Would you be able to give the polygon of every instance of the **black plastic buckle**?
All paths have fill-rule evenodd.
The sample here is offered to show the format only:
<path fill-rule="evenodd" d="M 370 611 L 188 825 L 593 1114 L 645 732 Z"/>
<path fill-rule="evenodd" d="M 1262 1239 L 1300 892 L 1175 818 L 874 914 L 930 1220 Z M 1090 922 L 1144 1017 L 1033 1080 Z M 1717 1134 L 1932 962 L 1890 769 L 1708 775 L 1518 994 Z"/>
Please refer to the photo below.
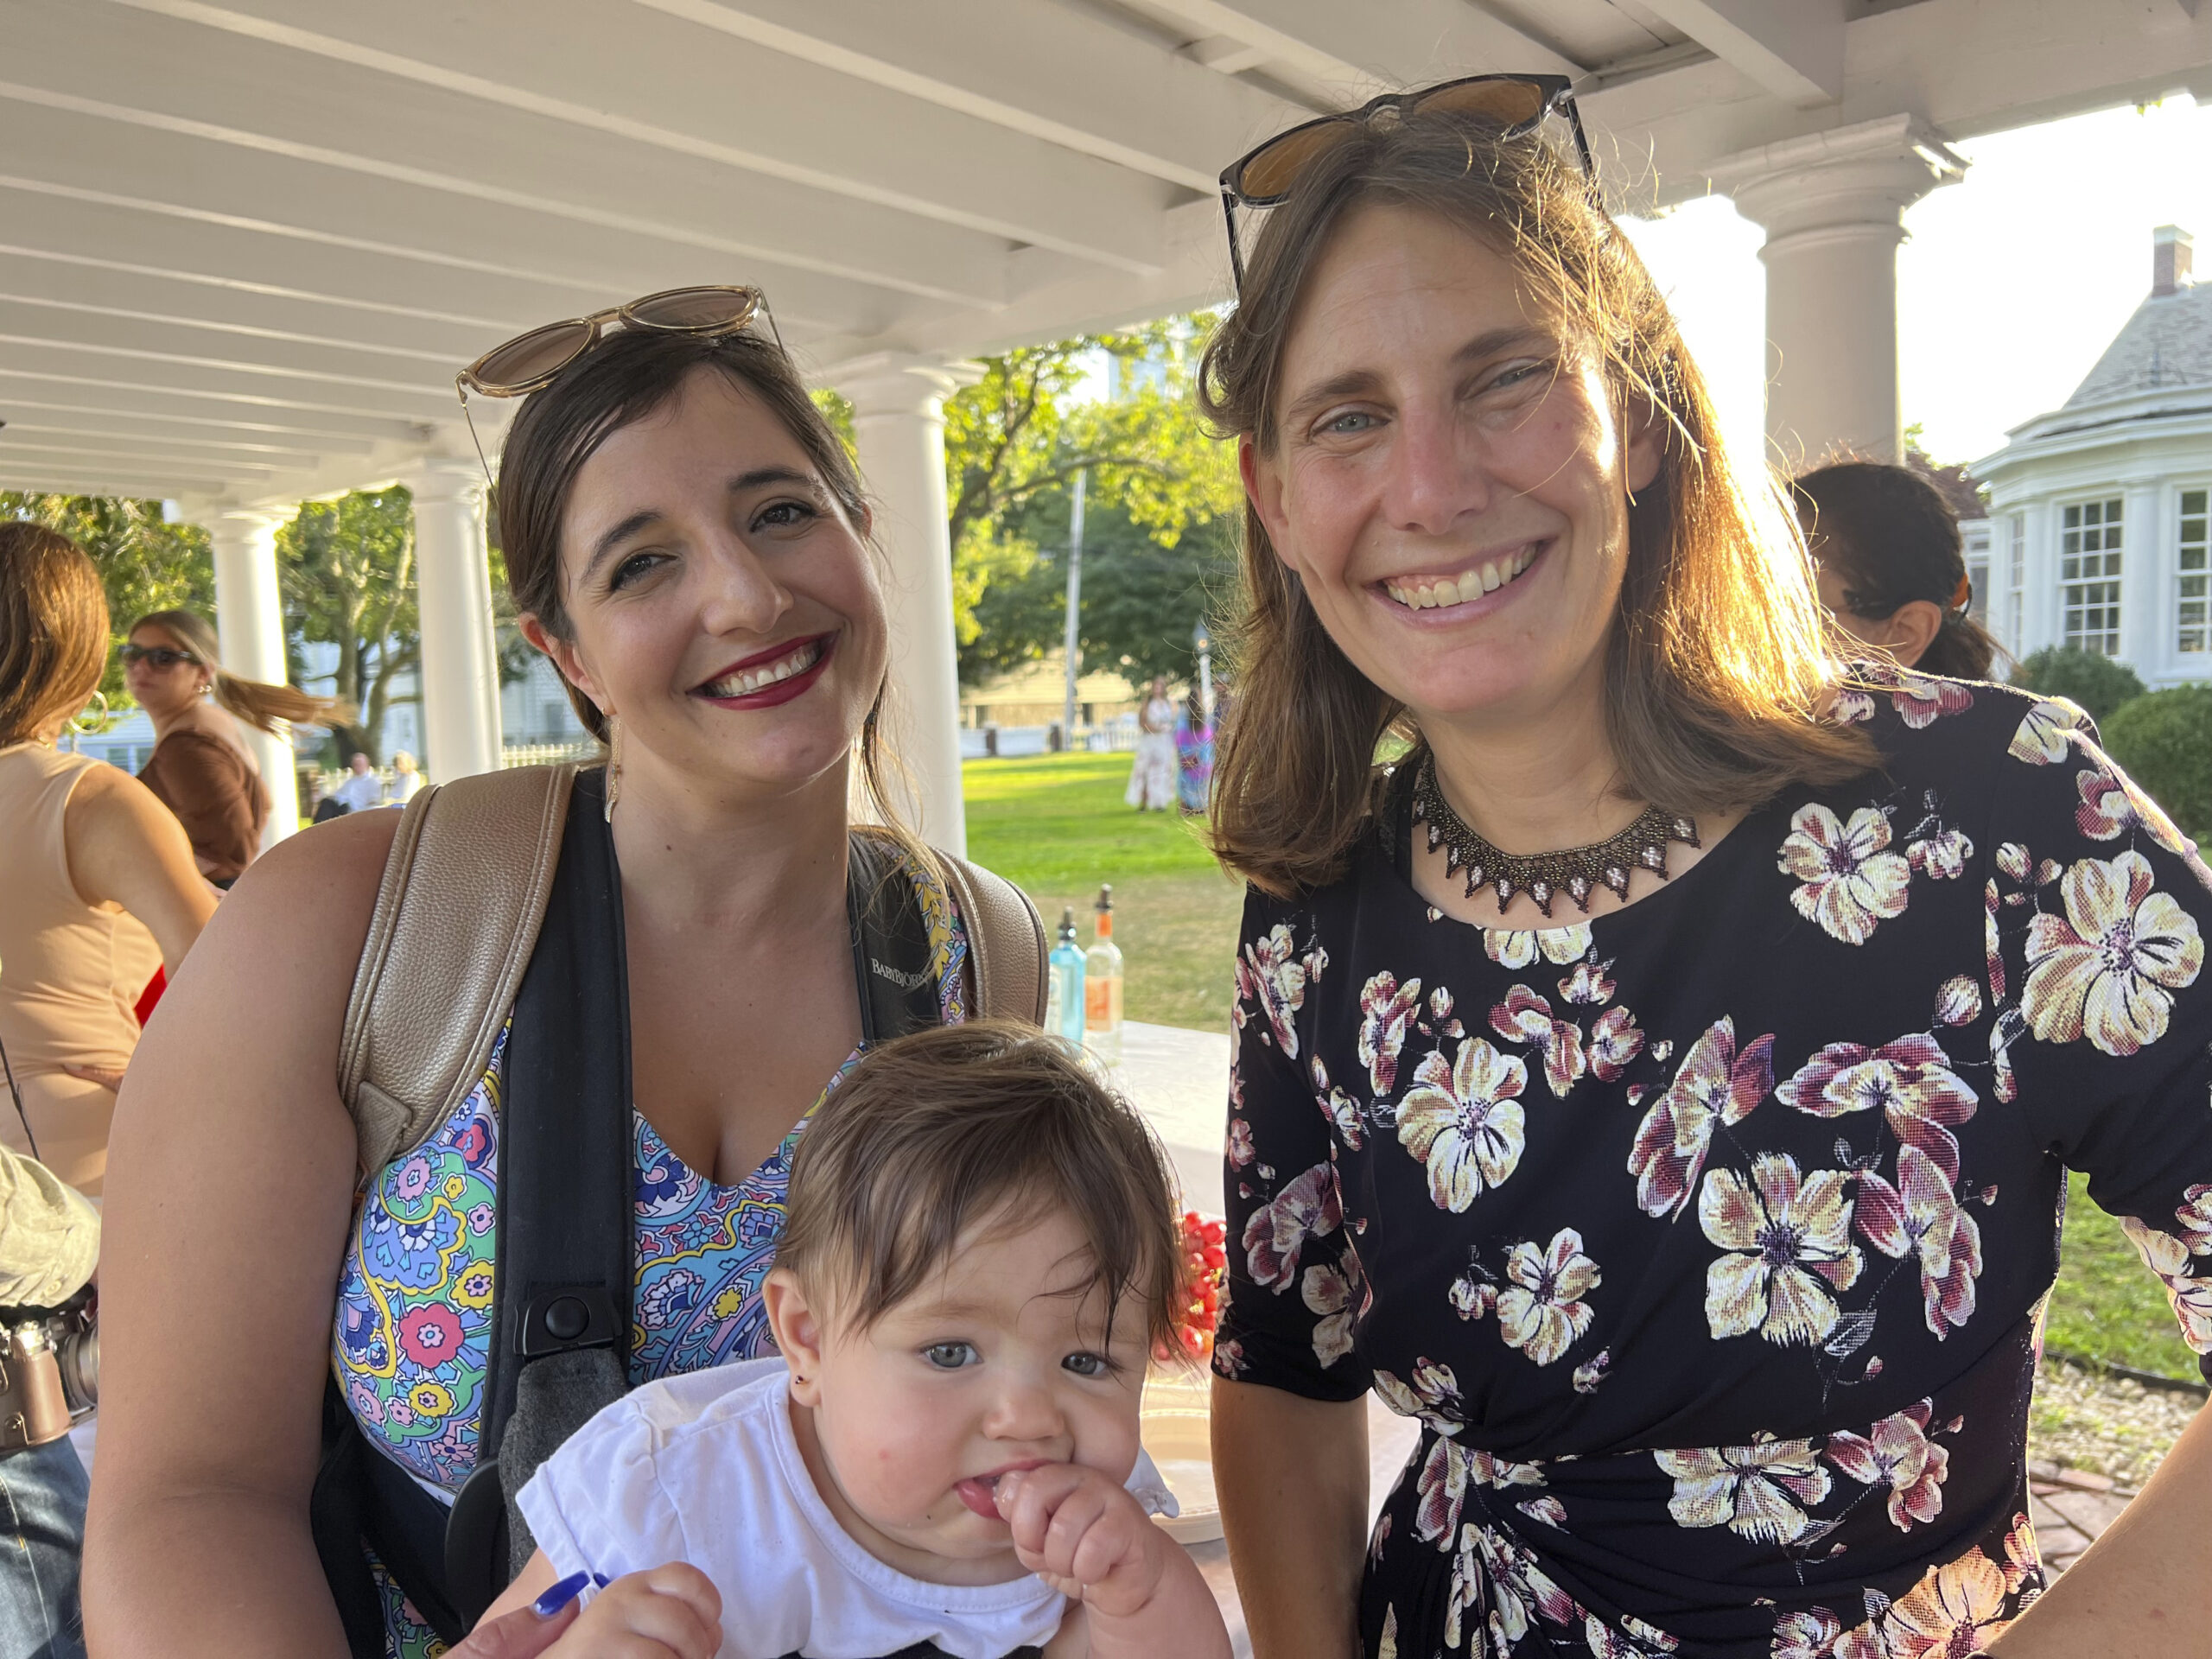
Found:
<path fill-rule="evenodd" d="M 526 1358 L 614 1343 L 620 1326 L 612 1301 L 603 1287 L 556 1286 L 536 1292 L 526 1306 L 519 1335 L 520 1353 Z"/>

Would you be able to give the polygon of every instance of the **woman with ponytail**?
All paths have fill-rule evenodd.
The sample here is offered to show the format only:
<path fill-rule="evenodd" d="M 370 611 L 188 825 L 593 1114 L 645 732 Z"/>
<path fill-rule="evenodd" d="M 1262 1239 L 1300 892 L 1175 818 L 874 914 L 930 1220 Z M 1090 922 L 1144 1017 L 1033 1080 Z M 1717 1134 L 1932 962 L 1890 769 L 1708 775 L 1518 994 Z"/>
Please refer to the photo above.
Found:
<path fill-rule="evenodd" d="M 1988 679 L 1997 647 L 1994 640 L 1969 612 L 1971 593 L 1956 517 L 1948 500 L 1926 479 L 1902 466 L 1848 460 L 1821 467 L 1794 481 L 1791 493 L 1817 569 L 1819 596 L 1847 633 L 1887 651 L 1903 666 L 1954 679 Z"/>
<path fill-rule="evenodd" d="M 228 887 L 257 854 L 269 810 L 268 786 L 238 728 L 240 720 L 273 734 L 283 721 L 326 723 L 336 705 L 288 685 L 243 680 L 222 669 L 216 632 L 201 617 L 186 610 L 164 610 L 141 618 L 131 626 L 124 651 L 128 689 L 154 723 L 157 747 L 139 777 L 185 825 L 199 869 L 218 887 Z"/>

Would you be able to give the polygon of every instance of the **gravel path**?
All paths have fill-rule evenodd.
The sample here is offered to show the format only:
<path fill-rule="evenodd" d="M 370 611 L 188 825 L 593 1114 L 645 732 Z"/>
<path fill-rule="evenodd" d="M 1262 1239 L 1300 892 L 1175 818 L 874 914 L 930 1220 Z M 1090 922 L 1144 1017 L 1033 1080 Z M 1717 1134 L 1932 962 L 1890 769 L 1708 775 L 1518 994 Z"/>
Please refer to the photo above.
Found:
<path fill-rule="evenodd" d="M 2041 1370 L 2031 1408 L 2029 1455 L 2034 1463 L 2089 1471 L 2106 1476 L 2122 1488 L 2139 1489 L 2204 1402 L 2195 1394 L 2148 1388 L 2131 1380 L 2109 1376 L 2048 1357 Z"/>

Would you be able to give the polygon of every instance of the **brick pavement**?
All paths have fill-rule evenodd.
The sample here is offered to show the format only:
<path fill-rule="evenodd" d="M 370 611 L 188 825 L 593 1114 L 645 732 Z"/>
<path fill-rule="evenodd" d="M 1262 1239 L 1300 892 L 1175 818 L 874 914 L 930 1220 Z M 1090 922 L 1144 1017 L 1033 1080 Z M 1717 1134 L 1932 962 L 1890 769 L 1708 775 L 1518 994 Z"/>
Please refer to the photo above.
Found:
<path fill-rule="evenodd" d="M 2046 1571 L 2054 1578 L 2071 1565 L 2123 1510 L 2135 1492 L 2102 1474 L 2037 1463 L 2030 1465 L 2031 1517 Z"/>

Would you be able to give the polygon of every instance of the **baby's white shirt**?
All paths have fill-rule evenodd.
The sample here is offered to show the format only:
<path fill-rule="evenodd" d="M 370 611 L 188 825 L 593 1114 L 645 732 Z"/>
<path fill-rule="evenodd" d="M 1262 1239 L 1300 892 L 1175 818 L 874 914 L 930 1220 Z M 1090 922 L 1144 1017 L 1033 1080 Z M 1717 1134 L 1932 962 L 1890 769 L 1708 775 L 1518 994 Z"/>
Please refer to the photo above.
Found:
<path fill-rule="evenodd" d="M 993 1586 L 943 1586 L 907 1576 L 871 1556 L 841 1527 L 810 1478 L 791 1425 L 785 1362 L 772 1357 L 670 1377 L 641 1387 L 598 1413 L 535 1472 L 516 1502 L 558 1578 L 588 1570 L 613 1578 L 678 1560 L 703 1571 L 722 1597 L 724 1638 L 717 1659 L 877 1659 L 926 1641 L 956 1659 L 1000 1659 L 1026 1646 L 1042 1647 L 1059 1628 L 1067 1599 L 1033 1575 Z M 1129 1488 L 1154 1513 L 1173 1513 L 1173 1503 L 1149 1459 L 1141 1456 Z"/>

